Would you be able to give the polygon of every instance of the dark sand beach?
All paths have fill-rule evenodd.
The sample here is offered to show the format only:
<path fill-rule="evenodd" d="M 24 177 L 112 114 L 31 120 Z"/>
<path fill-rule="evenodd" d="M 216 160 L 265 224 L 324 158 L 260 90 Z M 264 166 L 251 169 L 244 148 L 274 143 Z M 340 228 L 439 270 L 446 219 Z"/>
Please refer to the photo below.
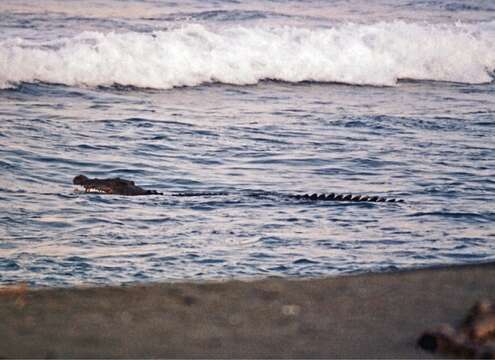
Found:
<path fill-rule="evenodd" d="M 444 323 L 454 324 L 462 319 L 470 307 L 480 298 L 495 298 L 495 263 L 478 265 L 447 267 L 399 272 L 304 280 L 268 279 L 256 281 L 234 281 L 193 283 L 170 283 L 113 287 L 39 289 L 32 290 L 21 287 L 2 288 L 0 299 L 0 357 L 5 358 L 154 358 L 158 357 L 175 358 L 259 358 L 354 358 L 358 357 L 415 358 L 432 357 L 416 347 L 416 340 L 423 330 Z"/>

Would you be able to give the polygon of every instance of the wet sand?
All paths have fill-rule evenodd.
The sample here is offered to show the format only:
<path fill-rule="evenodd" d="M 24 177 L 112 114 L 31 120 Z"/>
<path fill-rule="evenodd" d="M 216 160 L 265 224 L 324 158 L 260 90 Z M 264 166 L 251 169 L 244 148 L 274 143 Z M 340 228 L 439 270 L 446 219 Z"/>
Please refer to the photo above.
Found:
<path fill-rule="evenodd" d="M 354 358 L 358 357 L 415 358 L 433 357 L 415 346 L 416 340 L 423 330 L 442 323 L 454 324 L 462 319 L 475 301 L 481 298 L 495 298 L 495 263 L 478 265 L 449 267 L 400 272 L 305 280 L 268 279 L 256 281 L 238 281 L 187 283 L 170 283 L 121 287 L 66 288 L 29 290 L 21 286 L 0 289 L 0 357 L 7 358 L 151 358 L 240 358 Z"/>

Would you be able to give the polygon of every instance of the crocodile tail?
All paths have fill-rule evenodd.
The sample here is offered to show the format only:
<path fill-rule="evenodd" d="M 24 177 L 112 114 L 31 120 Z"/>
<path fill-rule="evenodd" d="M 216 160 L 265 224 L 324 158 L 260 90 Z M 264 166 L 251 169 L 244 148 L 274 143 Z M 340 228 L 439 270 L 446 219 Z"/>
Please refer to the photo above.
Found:
<path fill-rule="evenodd" d="M 398 203 L 402 203 L 405 201 L 403 199 L 391 198 L 376 196 L 361 195 L 345 194 L 337 194 L 333 193 L 325 194 L 318 194 L 314 193 L 312 194 L 299 194 L 289 195 L 289 197 L 300 200 L 323 201 L 329 201 L 352 202 L 377 202 Z"/>

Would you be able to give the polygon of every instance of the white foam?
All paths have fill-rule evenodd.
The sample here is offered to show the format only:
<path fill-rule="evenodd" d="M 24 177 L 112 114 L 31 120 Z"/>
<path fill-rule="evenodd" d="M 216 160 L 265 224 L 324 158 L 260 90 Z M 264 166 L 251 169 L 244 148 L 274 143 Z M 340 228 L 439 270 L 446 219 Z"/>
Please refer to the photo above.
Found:
<path fill-rule="evenodd" d="M 81 86 L 110 86 L 115 84 L 164 89 L 215 82 L 235 84 L 254 84 L 263 79 L 275 79 L 289 82 L 312 81 L 375 85 L 393 85 L 400 79 L 432 80 L 471 83 L 483 83 L 492 81 L 491 73 L 495 68 L 495 22 L 472 24 L 432 24 L 395 21 L 372 24 L 349 24 L 327 29 L 317 29 L 286 27 L 234 27 L 214 30 L 200 25 L 188 25 L 165 32 L 145 33 L 110 33 L 86 32 L 74 37 L 48 43 L 34 43 L 18 38 L 0 42 L 0 87 L 4 88 L 20 82 L 42 82 Z"/>

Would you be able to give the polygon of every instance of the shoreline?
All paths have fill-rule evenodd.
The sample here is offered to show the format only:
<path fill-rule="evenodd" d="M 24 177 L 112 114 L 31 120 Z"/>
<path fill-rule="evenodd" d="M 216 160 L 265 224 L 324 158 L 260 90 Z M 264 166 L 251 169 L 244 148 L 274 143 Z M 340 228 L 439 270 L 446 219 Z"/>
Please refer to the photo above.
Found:
<path fill-rule="evenodd" d="M 244 281 L 237 280 L 219 281 L 158 283 L 138 285 L 32 289 L 21 287 L 5 287 L 0 290 L 0 339 L 0 358 L 148 358 L 152 357 L 173 358 L 361 358 L 430 358 L 434 355 L 416 347 L 416 341 L 423 331 L 444 323 L 456 324 L 464 317 L 471 306 L 479 299 L 495 299 L 495 262 L 473 265 L 444 266 L 392 272 L 372 273 L 313 279 L 296 279 L 274 278 Z"/>

